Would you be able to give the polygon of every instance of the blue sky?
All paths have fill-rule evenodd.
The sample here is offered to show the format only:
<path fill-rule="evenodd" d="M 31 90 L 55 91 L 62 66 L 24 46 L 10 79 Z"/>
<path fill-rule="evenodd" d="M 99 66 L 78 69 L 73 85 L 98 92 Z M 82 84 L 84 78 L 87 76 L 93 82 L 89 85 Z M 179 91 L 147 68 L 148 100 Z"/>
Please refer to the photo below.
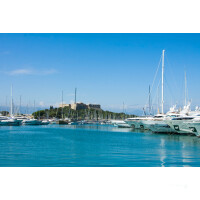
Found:
<path fill-rule="evenodd" d="M 6 98 L 8 103 L 10 96 L 10 87 L 13 83 L 15 105 L 19 104 L 19 96 L 22 95 L 22 104 L 31 106 L 35 100 L 37 106 L 41 106 L 58 105 L 61 101 L 61 91 L 64 90 L 64 102 L 69 103 L 74 100 L 74 88 L 78 87 L 77 101 L 88 103 L 100 103 L 104 109 L 116 111 L 121 111 L 124 101 L 127 112 L 137 112 L 146 104 L 148 96 L 148 87 L 152 84 L 156 70 L 158 66 L 163 48 L 166 50 L 165 65 L 165 98 L 166 110 L 171 105 L 176 103 L 182 106 L 184 99 L 184 69 L 187 73 L 188 91 L 188 98 L 192 100 L 192 105 L 200 105 L 199 81 L 200 69 L 200 34 L 0 34 L 0 62 L 1 82 L 0 89 L 1 93 L 0 98 L 0 104 L 5 106 Z M 160 67 L 152 93 L 152 97 L 155 105 L 157 102 L 157 92 L 156 92 L 161 75 L 161 69 Z"/>

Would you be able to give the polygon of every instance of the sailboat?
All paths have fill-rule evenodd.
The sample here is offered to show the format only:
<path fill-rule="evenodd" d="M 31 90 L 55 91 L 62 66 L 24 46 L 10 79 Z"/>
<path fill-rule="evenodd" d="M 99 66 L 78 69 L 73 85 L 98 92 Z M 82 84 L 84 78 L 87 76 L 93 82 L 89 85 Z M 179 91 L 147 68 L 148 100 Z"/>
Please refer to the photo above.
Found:
<path fill-rule="evenodd" d="M 146 129 L 150 129 L 152 132 L 161 133 L 170 133 L 177 132 L 165 121 L 172 121 L 170 120 L 176 117 L 178 117 L 181 115 L 177 109 L 176 110 L 176 105 L 172 106 L 169 111 L 165 114 L 164 113 L 164 55 L 165 51 L 163 49 L 162 60 L 162 99 L 161 103 L 162 105 L 162 111 L 161 115 L 158 115 L 154 117 L 154 118 L 147 122 L 144 121 L 143 124 Z M 158 119 L 157 116 L 160 116 Z"/>
<path fill-rule="evenodd" d="M 64 113 L 63 108 L 64 110 L 63 101 L 63 89 L 62 92 L 62 114 L 61 112 L 62 116 L 62 119 L 59 119 L 57 122 L 57 123 L 62 125 L 67 124 L 69 123 L 67 119 L 66 121 L 64 118 Z M 75 91 L 76 93 L 76 90 Z"/>
<path fill-rule="evenodd" d="M 191 106 L 191 102 L 190 101 L 187 105 L 187 85 L 186 72 L 185 75 L 185 105 L 183 109 L 180 113 L 180 117 L 176 117 L 170 120 L 169 119 L 165 121 L 174 131 L 180 134 L 194 134 L 198 136 L 200 136 L 200 111 L 198 105 L 195 110 L 196 111 L 191 111 L 190 106 Z"/>
<path fill-rule="evenodd" d="M 42 121 L 34 118 L 32 119 L 28 118 L 22 121 L 23 126 L 24 125 L 42 125 Z M 35 100 L 34 102 L 34 112 L 35 110 Z"/>
<path fill-rule="evenodd" d="M 170 117 L 175 117 L 177 113 L 175 111 L 175 107 L 170 108 L 170 111 L 166 114 L 164 114 L 164 58 L 165 50 L 163 50 L 162 53 L 162 91 L 161 110 L 162 112 L 154 116 L 145 116 L 143 117 L 129 118 L 124 121 L 131 126 L 137 129 L 151 129 L 153 125 L 154 126 L 157 126 L 157 124 L 161 124 L 164 128 L 164 131 L 172 131 L 170 127 L 163 121 L 166 116 L 169 118 Z M 168 128 L 165 130 L 166 126 Z M 149 108 L 150 110 L 150 106 L 149 104 Z M 150 98 L 150 96 L 148 97 Z M 150 99 L 149 100 L 150 103 Z"/>
<path fill-rule="evenodd" d="M 21 125 L 21 120 L 18 120 L 14 118 L 13 111 L 13 89 L 11 84 L 11 98 L 10 113 L 10 117 L 4 117 L 4 119 L 1 118 L 0 121 L 0 125 L 3 126 L 17 126 Z"/>

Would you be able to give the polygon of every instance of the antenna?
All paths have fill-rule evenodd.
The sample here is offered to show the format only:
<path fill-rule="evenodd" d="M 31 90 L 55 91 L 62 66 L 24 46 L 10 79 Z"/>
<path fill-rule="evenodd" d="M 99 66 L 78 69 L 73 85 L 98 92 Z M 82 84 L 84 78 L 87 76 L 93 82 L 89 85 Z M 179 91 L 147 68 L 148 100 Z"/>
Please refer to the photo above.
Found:
<path fill-rule="evenodd" d="M 165 50 L 163 50 L 162 57 L 162 114 L 164 114 L 164 56 Z"/>

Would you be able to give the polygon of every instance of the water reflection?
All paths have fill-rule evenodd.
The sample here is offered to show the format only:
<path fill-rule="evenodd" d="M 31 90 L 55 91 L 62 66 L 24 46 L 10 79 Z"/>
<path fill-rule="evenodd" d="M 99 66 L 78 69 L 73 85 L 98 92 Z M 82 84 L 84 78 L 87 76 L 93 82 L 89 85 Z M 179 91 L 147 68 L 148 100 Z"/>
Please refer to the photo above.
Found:
<path fill-rule="evenodd" d="M 166 161 L 164 161 L 166 157 L 165 143 L 165 141 L 162 137 L 160 145 L 161 147 L 160 156 L 161 166 L 164 167 L 166 166 L 164 166 L 165 162 Z"/>
<path fill-rule="evenodd" d="M 200 138 L 199 138 L 195 136 L 179 135 L 162 134 L 157 134 L 151 133 L 152 137 L 153 135 L 155 139 L 156 138 L 160 139 L 160 137 L 166 140 L 167 141 L 177 142 L 181 142 L 184 148 L 187 145 L 193 145 L 191 146 L 195 145 L 194 146 L 198 145 L 199 147 L 200 143 Z"/>

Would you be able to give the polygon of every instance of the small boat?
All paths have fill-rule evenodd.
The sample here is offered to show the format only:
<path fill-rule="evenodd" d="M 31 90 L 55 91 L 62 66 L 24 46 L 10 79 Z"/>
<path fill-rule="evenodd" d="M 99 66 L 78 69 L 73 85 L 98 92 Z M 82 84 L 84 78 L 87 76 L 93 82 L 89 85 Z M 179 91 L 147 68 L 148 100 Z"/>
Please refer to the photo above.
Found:
<path fill-rule="evenodd" d="M 40 121 L 36 119 L 26 119 L 28 120 L 23 120 L 22 124 L 25 125 L 42 125 L 42 121 Z"/>
<path fill-rule="evenodd" d="M 41 125 L 47 125 L 51 123 L 47 120 L 43 120 L 41 123 Z"/>
<path fill-rule="evenodd" d="M 125 123 L 118 123 L 117 126 L 119 128 L 130 128 L 132 127 L 128 124 L 124 122 Z"/>
<path fill-rule="evenodd" d="M 15 119 L 4 119 L 6 120 L 1 120 L 0 122 L 0 126 L 17 126 L 21 125 L 21 122 Z"/>

